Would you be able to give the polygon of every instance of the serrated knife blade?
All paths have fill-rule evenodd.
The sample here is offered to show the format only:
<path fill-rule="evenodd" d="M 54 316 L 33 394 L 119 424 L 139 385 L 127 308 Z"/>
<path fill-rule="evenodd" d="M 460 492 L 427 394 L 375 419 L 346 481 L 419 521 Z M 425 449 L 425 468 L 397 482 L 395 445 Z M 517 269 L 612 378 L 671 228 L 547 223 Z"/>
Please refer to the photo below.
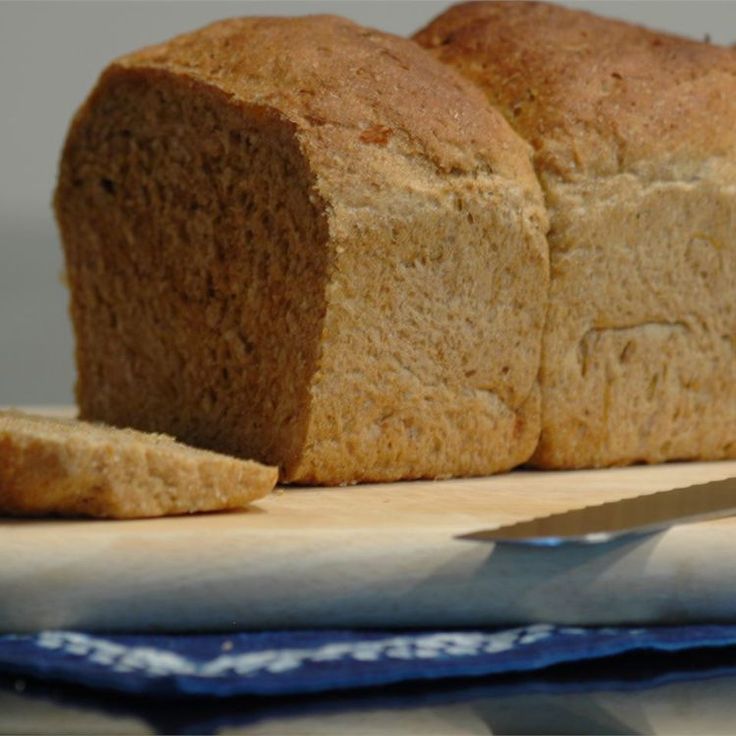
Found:
<path fill-rule="evenodd" d="M 463 535 L 459 539 L 499 543 L 510 543 L 550 547 L 568 544 L 600 544 L 624 537 L 660 531 L 675 525 L 736 515 L 736 477 L 662 491 L 570 510 Z"/>

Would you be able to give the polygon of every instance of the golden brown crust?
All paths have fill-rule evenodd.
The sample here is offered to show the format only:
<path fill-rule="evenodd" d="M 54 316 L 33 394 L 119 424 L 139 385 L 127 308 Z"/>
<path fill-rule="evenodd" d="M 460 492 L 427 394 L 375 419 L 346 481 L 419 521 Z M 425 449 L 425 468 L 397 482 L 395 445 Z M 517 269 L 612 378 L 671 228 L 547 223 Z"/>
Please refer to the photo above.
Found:
<path fill-rule="evenodd" d="M 416 34 L 415 40 L 481 86 L 514 126 L 536 148 L 538 168 L 571 179 L 588 174 L 602 176 L 653 164 L 655 177 L 659 169 L 680 165 L 687 171 L 690 163 L 710 157 L 736 157 L 736 54 L 730 49 L 658 32 L 555 5 L 532 2 L 478 2 L 455 5 Z"/>
<path fill-rule="evenodd" d="M 357 25 L 338 16 L 308 16 L 290 19 L 265 17 L 228 19 L 118 59 L 111 67 L 160 69 L 212 85 L 239 101 L 273 110 L 296 125 L 312 150 L 332 158 L 360 154 L 370 145 L 383 146 L 393 139 L 400 142 L 403 153 L 426 160 L 443 173 L 464 173 L 491 168 L 502 176 L 523 180 L 534 190 L 524 144 L 501 117 L 484 103 L 482 93 L 449 68 L 428 62 L 425 53 L 404 39 Z M 289 59 L 280 52 L 289 49 Z"/>
<path fill-rule="evenodd" d="M 40 516 L 46 515 L 83 516 L 125 519 L 241 508 L 271 492 L 277 479 L 277 469 L 184 446 L 165 436 L 118 429 L 72 420 L 43 417 L 11 411 L 0 411 L 0 514 Z"/>

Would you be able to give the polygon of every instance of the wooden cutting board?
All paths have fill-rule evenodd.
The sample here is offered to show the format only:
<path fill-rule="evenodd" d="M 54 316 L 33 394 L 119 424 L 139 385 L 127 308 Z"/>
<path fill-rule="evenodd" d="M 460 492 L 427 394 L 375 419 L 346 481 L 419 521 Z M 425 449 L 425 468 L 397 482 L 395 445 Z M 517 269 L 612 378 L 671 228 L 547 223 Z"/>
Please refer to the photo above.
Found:
<path fill-rule="evenodd" d="M 542 621 L 573 624 L 600 624 L 736 620 L 736 519 L 680 526 L 664 533 L 598 547 L 530 549 L 460 540 L 459 535 L 542 514 L 736 475 L 736 461 L 715 463 L 689 463 L 593 471 L 555 472 L 520 471 L 483 479 L 399 483 L 339 488 L 283 488 L 243 512 L 139 521 L 27 520 L 0 519 L 0 631 L 28 631 L 44 628 L 83 628 L 89 630 L 220 630 L 224 629 L 339 626 L 455 627 Z"/>

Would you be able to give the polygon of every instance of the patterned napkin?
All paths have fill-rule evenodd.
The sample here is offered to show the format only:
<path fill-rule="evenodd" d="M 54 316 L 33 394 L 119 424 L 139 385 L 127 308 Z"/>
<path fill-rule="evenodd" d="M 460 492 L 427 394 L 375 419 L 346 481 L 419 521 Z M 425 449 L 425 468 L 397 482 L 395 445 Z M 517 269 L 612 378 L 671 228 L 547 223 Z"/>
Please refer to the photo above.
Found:
<path fill-rule="evenodd" d="M 101 635 L 67 631 L 48 631 L 33 635 L 0 635 L 0 673 L 71 683 L 93 688 L 151 696 L 205 696 L 290 695 L 379 686 L 413 681 L 529 672 L 564 663 L 589 661 L 637 651 L 671 652 L 736 646 L 736 625 L 710 625 L 677 627 L 603 628 L 560 627 L 542 624 L 510 629 L 444 631 L 433 632 L 327 631 L 285 631 L 229 634 L 161 635 Z"/>

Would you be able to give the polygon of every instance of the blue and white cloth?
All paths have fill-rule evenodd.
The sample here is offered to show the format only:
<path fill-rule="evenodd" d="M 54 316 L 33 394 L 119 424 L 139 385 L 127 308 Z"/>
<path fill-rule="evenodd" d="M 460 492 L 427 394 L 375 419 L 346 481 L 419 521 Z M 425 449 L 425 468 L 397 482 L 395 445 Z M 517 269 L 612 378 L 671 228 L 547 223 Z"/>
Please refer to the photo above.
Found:
<path fill-rule="evenodd" d="M 564 663 L 585 662 L 637 651 L 666 652 L 736 647 L 736 625 L 711 625 L 678 627 L 602 628 L 562 627 L 543 624 L 509 629 L 444 631 L 436 632 L 321 631 L 289 631 L 225 634 L 168 635 L 101 635 L 67 631 L 47 631 L 34 635 L 0 635 L 0 674 L 39 678 L 112 691 L 151 696 L 199 696 L 218 697 L 253 695 L 294 695 L 408 682 L 529 672 Z"/>

